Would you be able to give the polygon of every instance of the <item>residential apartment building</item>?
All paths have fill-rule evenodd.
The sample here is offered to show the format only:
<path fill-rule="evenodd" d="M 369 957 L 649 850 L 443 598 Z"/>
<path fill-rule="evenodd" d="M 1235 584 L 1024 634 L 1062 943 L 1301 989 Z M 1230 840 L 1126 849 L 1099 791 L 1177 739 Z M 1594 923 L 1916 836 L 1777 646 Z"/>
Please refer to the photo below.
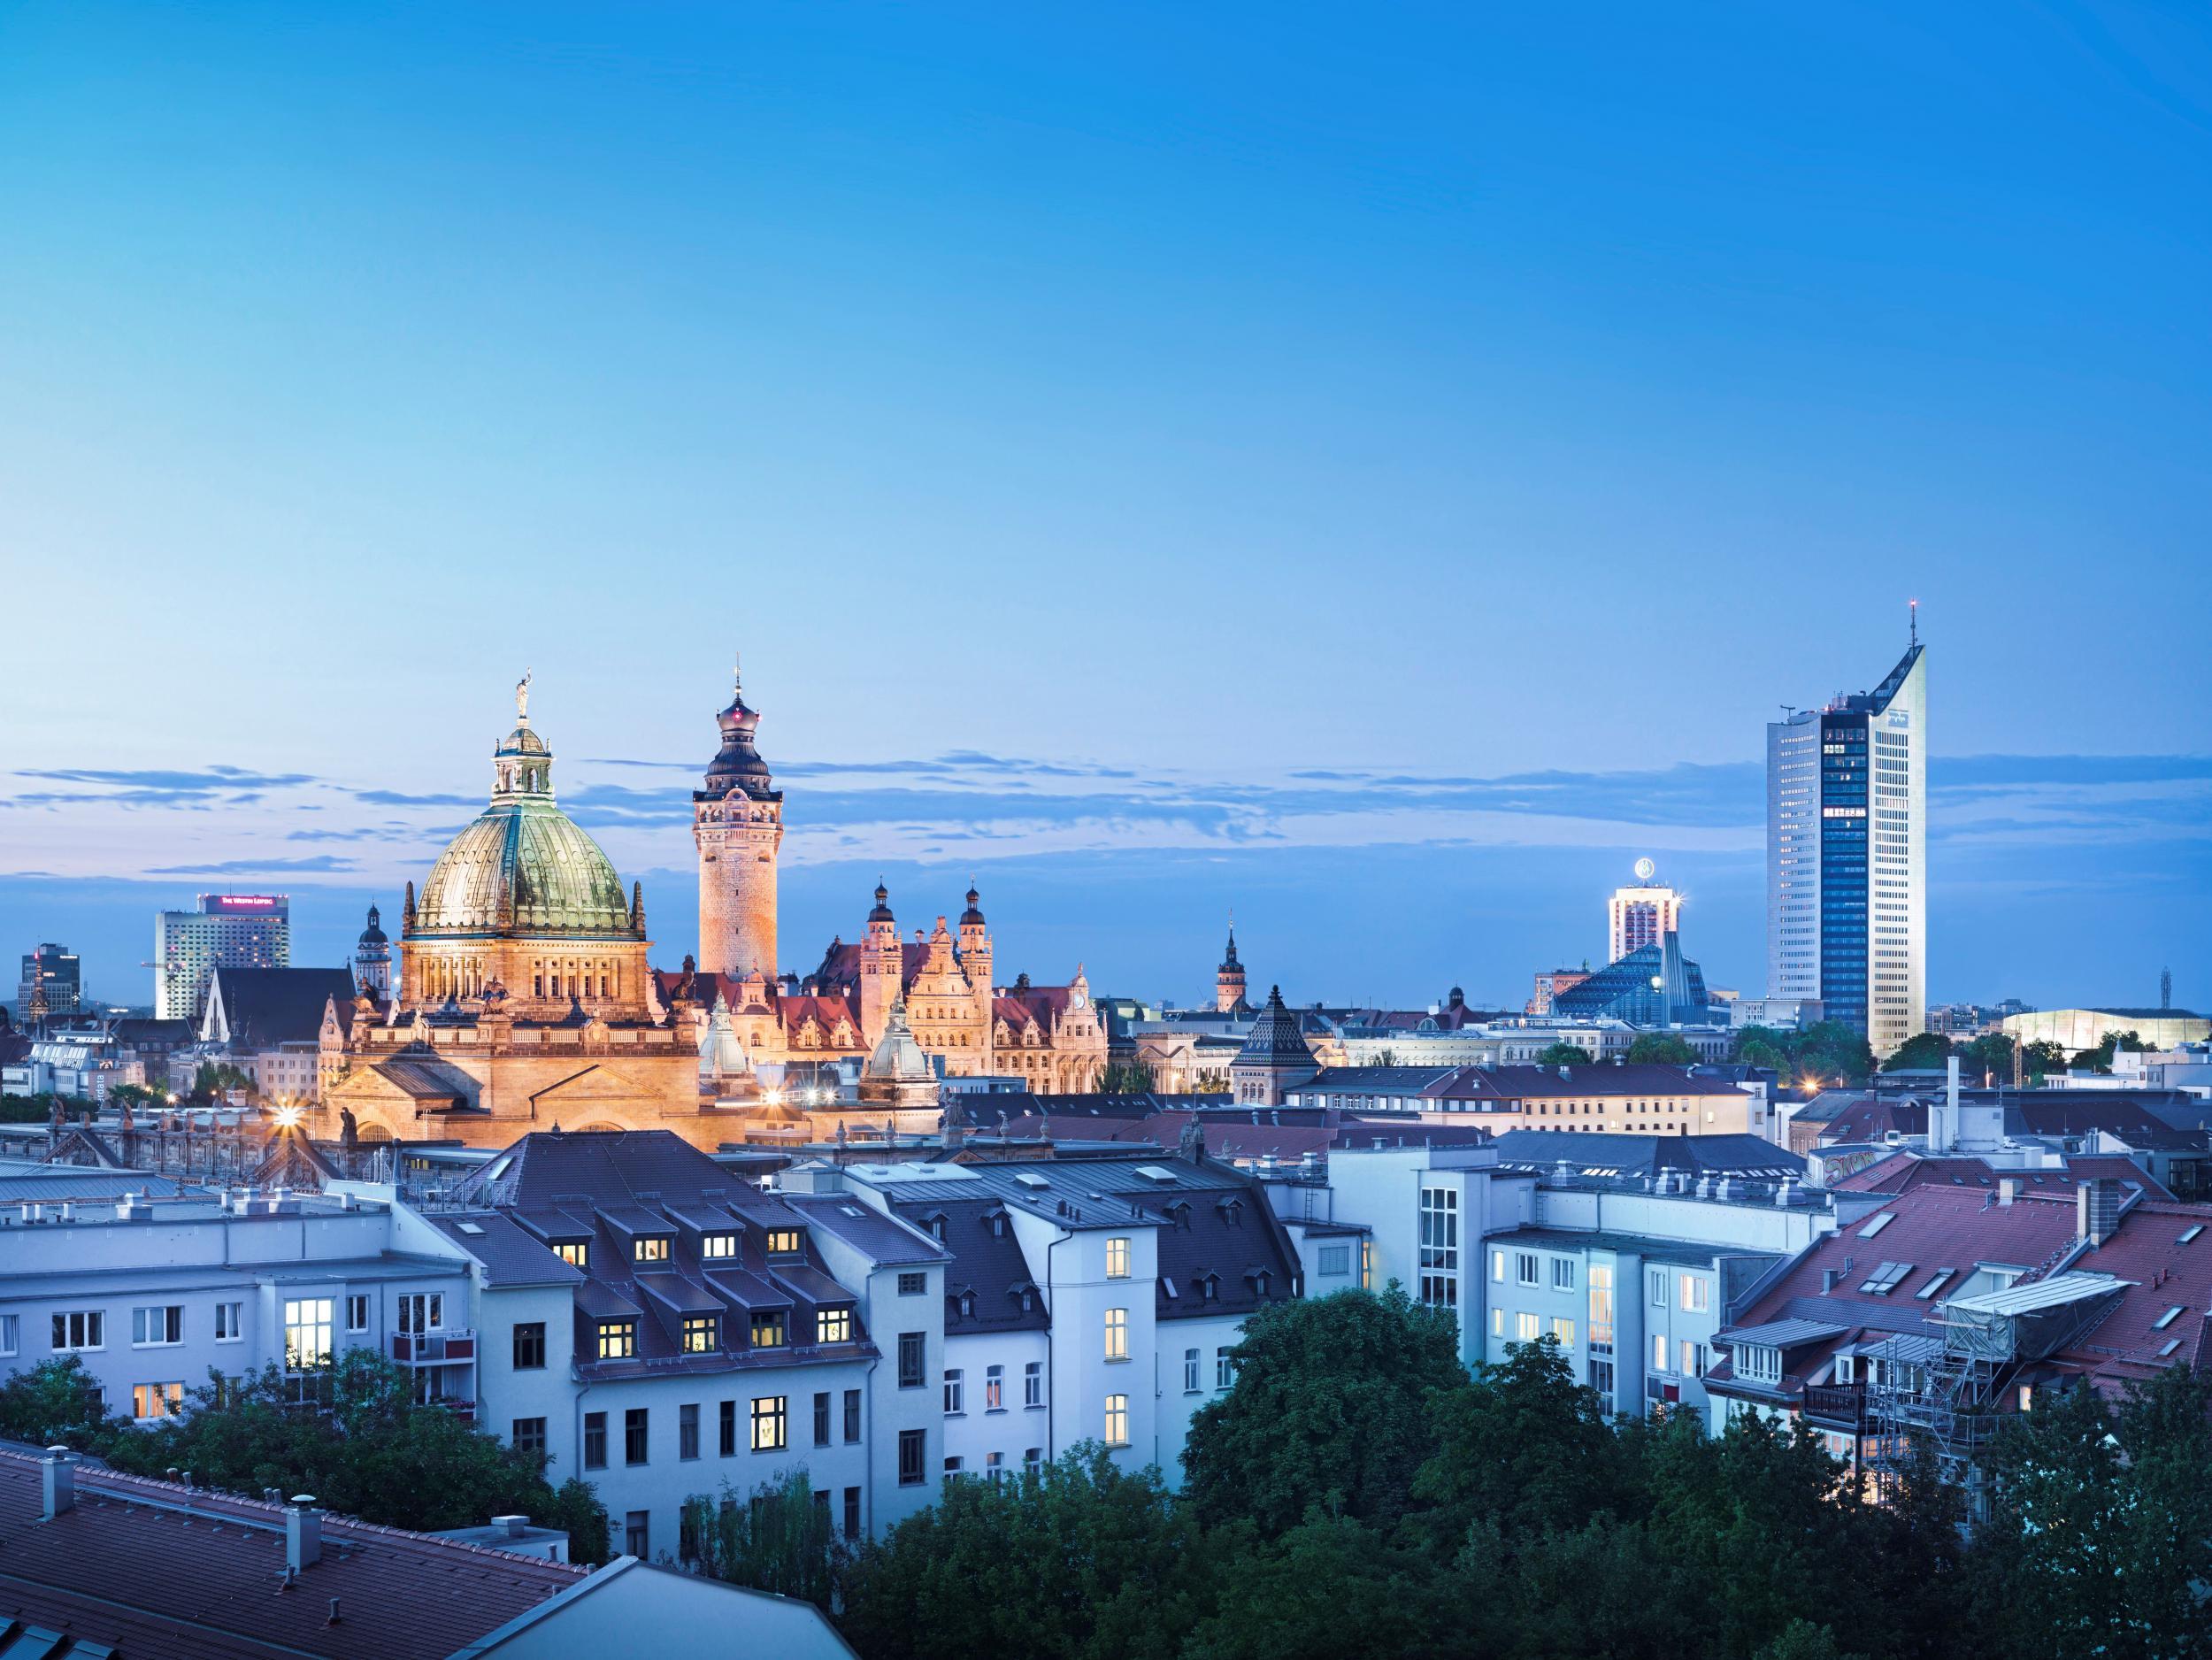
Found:
<path fill-rule="evenodd" d="M 1570 1066 L 1356 1067 L 1326 1069 L 1287 1089 L 1284 1105 L 1363 1114 L 1414 1113 L 1428 1118 L 1464 1114 L 1499 1130 L 1524 1127 L 1569 1129 L 1589 1134 L 1767 1134 L 1771 1126 L 1763 1083 L 1701 1074 L 1694 1067 L 1621 1063 Z"/>
<path fill-rule="evenodd" d="M 1911 1432 L 1932 1438 L 1948 1474 L 1973 1489 L 1995 1417 L 2032 1408 L 2041 1391 L 2085 1386 L 2111 1391 L 2167 1367 L 2212 1361 L 2212 1207 L 2161 1202 L 2109 1178 L 2079 1181 L 2068 1192 L 2032 1191 L 2025 1176 L 2001 1176 L 1995 1193 L 1927 1183 L 1886 1197 L 1782 1264 L 1732 1303 L 1705 1380 L 1716 1429 L 1744 1411 L 1809 1422 L 1827 1437 L 1832 1451 L 1864 1470 L 1877 1487 L 1899 1476 L 1889 1457 Z"/>
<path fill-rule="evenodd" d="M 296 1372 L 350 1347 L 372 1347 L 417 1370 L 421 1395 L 467 1412 L 477 1395 L 467 1264 L 457 1252 L 409 1238 L 404 1214 L 389 1204 L 352 1197 L 243 1191 L 194 1197 L 22 1203 L 0 1211 L 0 1368 L 26 1371 L 51 1357 L 75 1356 L 101 1387 L 109 1410 L 148 1422 L 174 1413 L 212 1372 L 238 1376 L 276 1363 Z"/>

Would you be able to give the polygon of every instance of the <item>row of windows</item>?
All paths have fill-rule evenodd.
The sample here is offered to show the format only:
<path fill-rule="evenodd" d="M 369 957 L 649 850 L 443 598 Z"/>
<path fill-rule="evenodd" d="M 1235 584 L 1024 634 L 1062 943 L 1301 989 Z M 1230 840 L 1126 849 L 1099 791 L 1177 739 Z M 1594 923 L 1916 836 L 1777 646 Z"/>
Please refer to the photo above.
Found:
<path fill-rule="evenodd" d="M 1005 1366 L 995 1364 L 986 1369 L 982 1408 L 987 1413 L 1006 1410 Z M 943 1405 L 947 1416 L 962 1416 L 965 1413 L 964 1369 L 948 1369 L 942 1375 Z M 1044 1404 L 1044 1376 L 1042 1362 L 1030 1362 L 1024 1364 L 1023 1403 L 1024 1408 L 1039 1408 Z"/>
<path fill-rule="evenodd" d="M 634 1317 L 600 1318 L 595 1324 L 596 1358 L 603 1360 L 635 1358 L 637 1351 L 638 1320 Z M 722 1316 L 708 1314 L 684 1316 L 681 1324 L 681 1351 L 687 1354 L 718 1353 L 722 1344 Z M 791 1341 L 787 1310 L 755 1310 L 749 1315 L 749 1336 L 754 1349 L 784 1347 Z M 814 1341 L 819 1344 L 849 1343 L 853 1338 L 852 1310 L 845 1308 L 822 1309 L 816 1313 Z M 518 1327 L 518 1365 L 543 1365 L 542 1326 L 539 1326 L 535 1361 L 526 1363 L 522 1358 L 521 1327 Z"/>
<path fill-rule="evenodd" d="M 829 1447 L 840 1427 L 844 1443 L 855 1444 L 862 1439 L 862 1392 L 856 1388 L 842 1391 L 841 1409 L 830 1391 L 813 1394 L 810 1428 L 815 1447 Z M 747 1421 L 749 1447 L 754 1452 L 783 1451 L 789 1445 L 789 1397 L 783 1395 L 751 1397 Z M 631 1408 L 623 1412 L 624 1462 L 630 1466 L 649 1463 L 649 1408 Z M 609 1457 L 609 1412 L 598 1411 L 585 1414 L 583 1462 L 587 1470 L 605 1469 Z M 701 1456 L 701 1404 L 686 1403 L 678 1408 L 679 1459 L 692 1460 Z M 740 1400 L 726 1399 L 718 1403 L 718 1456 L 732 1456 L 739 1450 Z M 513 1420 L 510 1439 L 518 1449 L 535 1452 L 546 1451 L 546 1419 L 535 1418 Z"/>

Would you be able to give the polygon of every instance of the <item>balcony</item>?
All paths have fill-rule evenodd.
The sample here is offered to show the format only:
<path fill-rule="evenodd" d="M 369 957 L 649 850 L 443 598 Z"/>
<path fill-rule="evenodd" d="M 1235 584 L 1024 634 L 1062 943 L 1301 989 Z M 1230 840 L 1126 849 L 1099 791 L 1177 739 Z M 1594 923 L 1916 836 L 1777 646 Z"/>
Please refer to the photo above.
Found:
<path fill-rule="evenodd" d="M 472 1331 L 451 1332 L 398 1333 L 390 1335 L 391 1357 L 399 1364 L 413 1365 L 472 1364 L 475 1359 L 476 1334 Z"/>
<path fill-rule="evenodd" d="M 1843 1384 L 1806 1385 L 1803 1393 L 1803 1410 L 1807 1418 L 1824 1425 L 1857 1433 L 1863 1432 L 1865 1418 L 1865 1387 L 1863 1381 Z"/>

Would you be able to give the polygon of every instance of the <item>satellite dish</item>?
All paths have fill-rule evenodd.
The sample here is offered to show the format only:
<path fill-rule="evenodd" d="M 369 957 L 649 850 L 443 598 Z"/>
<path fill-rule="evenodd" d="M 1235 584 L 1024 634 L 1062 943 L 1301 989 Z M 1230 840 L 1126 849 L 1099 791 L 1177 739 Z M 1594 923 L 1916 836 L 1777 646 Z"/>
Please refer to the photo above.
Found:
<path fill-rule="evenodd" d="M 1640 882 L 1650 883 L 1655 873 L 1655 864 L 1649 857 L 1638 858 L 1633 867 L 1635 875 Z"/>

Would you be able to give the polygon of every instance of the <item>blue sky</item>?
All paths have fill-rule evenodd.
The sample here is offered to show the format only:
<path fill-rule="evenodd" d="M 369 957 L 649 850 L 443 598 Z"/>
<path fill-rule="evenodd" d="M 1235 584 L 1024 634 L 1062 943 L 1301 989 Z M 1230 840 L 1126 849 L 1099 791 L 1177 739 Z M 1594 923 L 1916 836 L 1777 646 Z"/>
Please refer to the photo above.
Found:
<path fill-rule="evenodd" d="M 2194 7 L 1760 8 L 254 7 L 29 6 L 0 19 L 0 554 L 10 704 L 0 727 L 0 951 L 69 940 L 111 995 L 136 995 L 154 908 L 210 885 L 289 888 L 306 958 L 334 960 L 365 895 L 395 893 L 480 798 L 512 679 L 532 666 L 566 797 L 647 893 L 666 955 L 689 946 L 682 767 L 703 762 L 735 645 L 792 800 L 786 954 L 855 927 L 880 869 L 925 923 L 977 874 L 1011 964 L 1152 995 L 1196 995 L 1234 904 L 1257 972 L 1310 995 L 1523 995 L 1529 970 L 1600 950 L 1602 893 L 1646 850 L 1693 891 L 1687 940 L 1717 981 L 1758 989 L 1760 723 L 1886 670 L 1916 596 L 1930 642 L 1939 814 L 1932 848 L 1931 985 L 1935 995 L 2149 1001 L 2168 963 L 2181 1002 L 2212 1003 L 2212 676 L 2187 618 L 2202 602 L 2212 447 L 2212 35 Z"/>

